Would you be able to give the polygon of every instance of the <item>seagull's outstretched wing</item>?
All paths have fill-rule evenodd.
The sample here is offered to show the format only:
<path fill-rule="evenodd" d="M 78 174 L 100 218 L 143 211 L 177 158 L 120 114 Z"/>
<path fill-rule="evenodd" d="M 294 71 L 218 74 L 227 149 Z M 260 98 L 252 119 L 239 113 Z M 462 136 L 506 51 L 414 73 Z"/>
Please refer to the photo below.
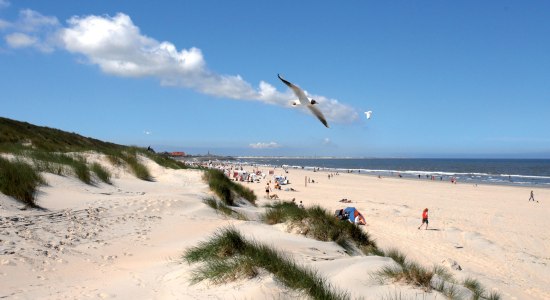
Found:
<path fill-rule="evenodd" d="M 320 110 L 315 106 L 310 104 L 310 105 L 307 106 L 312 112 L 323 124 L 325 126 L 328 128 L 329 128 L 329 126 L 324 116 Z"/>
<path fill-rule="evenodd" d="M 290 88 L 291 88 L 296 96 L 297 96 L 299 100 L 302 105 L 306 105 L 310 104 L 310 101 L 306 95 L 304 91 L 297 86 L 284 79 L 278 74 L 278 78 Z"/>

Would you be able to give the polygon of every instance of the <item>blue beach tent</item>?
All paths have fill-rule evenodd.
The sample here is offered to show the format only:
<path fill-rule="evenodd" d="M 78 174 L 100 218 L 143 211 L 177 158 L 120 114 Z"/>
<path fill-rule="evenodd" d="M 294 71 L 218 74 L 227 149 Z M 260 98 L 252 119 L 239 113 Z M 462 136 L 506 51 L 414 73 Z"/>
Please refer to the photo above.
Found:
<path fill-rule="evenodd" d="M 365 219 L 361 213 L 354 207 L 348 207 L 344 208 L 344 213 L 348 215 L 348 218 L 350 222 L 354 223 L 357 216 L 359 216 L 358 224 L 360 224 L 365 225 L 366 223 Z"/>

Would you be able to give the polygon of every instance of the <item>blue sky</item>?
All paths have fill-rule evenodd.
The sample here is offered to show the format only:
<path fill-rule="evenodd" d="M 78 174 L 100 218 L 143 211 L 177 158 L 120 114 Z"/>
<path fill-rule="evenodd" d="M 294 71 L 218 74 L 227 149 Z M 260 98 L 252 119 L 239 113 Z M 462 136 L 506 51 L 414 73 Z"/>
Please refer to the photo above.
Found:
<path fill-rule="evenodd" d="M 209 152 L 230 155 L 280 155 L 289 156 L 550 158 L 550 1 L 343 1 L 147 1 L 22 1 L 0 0 L 0 116 L 60 129 L 117 143 L 152 147 L 159 151 L 183 151 L 194 154 Z M 330 128 L 325 128 L 307 109 L 290 107 L 293 93 L 277 78 L 277 73 L 306 90 L 327 118 Z M 363 112 L 373 110 L 372 119 L 366 120 Z"/>

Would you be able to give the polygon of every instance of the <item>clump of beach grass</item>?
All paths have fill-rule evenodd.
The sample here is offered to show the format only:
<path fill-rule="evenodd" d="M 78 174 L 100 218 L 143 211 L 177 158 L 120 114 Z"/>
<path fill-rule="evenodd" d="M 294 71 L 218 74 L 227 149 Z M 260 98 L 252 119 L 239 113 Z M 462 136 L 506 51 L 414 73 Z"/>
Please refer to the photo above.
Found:
<path fill-rule="evenodd" d="M 485 298 L 489 300 L 499 300 L 501 299 L 501 295 L 497 292 L 495 291 L 493 291 L 487 295 L 486 296 Z"/>
<path fill-rule="evenodd" d="M 139 161 L 138 153 L 141 153 L 135 148 L 129 148 L 126 150 L 110 150 L 105 152 L 107 158 L 111 164 L 118 167 L 123 166 L 127 166 L 134 175 L 139 179 L 146 181 L 154 181 L 152 176 L 149 171 L 148 168 Z"/>
<path fill-rule="evenodd" d="M 42 184 L 46 184 L 44 178 L 30 165 L 20 160 L 11 161 L 0 156 L 0 191 L 4 194 L 12 197 L 30 207 L 37 208 L 38 206 L 35 201 L 35 195 L 37 191 L 37 187 Z"/>
<path fill-rule="evenodd" d="M 374 254 L 378 253 L 378 249 L 375 243 L 368 234 L 356 225 L 346 221 L 339 220 L 323 208 L 319 206 L 315 206 L 304 209 L 300 208 L 293 202 L 288 201 L 284 201 L 268 205 L 266 212 L 261 219 L 266 223 L 271 225 L 281 223 L 289 222 L 291 226 L 298 227 L 303 234 L 310 236 L 315 239 L 323 241 L 334 241 L 348 251 L 353 251 L 353 244 L 366 254 Z"/>
<path fill-rule="evenodd" d="M 462 284 L 462 285 L 470 290 L 473 294 L 473 300 L 484 299 L 495 300 L 499 300 L 501 297 L 499 293 L 495 291 L 488 293 L 487 292 L 481 283 L 476 279 L 474 279 L 469 277 L 465 279 L 464 280 Z"/>
<path fill-rule="evenodd" d="M 87 184 L 92 184 L 90 170 L 84 158 L 80 157 L 73 157 L 67 154 L 61 153 L 50 152 L 42 150 L 34 150 L 32 151 L 26 151 L 23 155 L 32 159 L 35 166 L 39 171 L 60 175 L 67 175 L 66 167 L 68 167 L 78 179 Z"/>
<path fill-rule="evenodd" d="M 141 163 L 138 158 L 137 153 L 136 151 L 127 151 L 125 152 L 121 152 L 121 158 L 125 161 L 132 171 L 136 177 L 142 180 L 147 181 L 153 181 L 153 179 L 149 171 L 146 166 Z"/>
<path fill-rule="evenodd" d="M 257 276 L 262 268 L 271 273 L 281 282 L 289 288 L 303 292 L 315 299 L 349 299 L 349 293 L 337 290 L 316 272 L 296 264 L 293 260 L 282 253 L 268 246 L 252 241 L 245 240 L 239 232 L 231 226 L 219 231 L 209 240 L 189 249 L 184 253 L 183 258 L 189 263 L 203 262 L 201 266 L 193 272 L 192 282 L 196 283 L 205 280 L 209 280 L 217 284 L 244 278 L 251 278 Z"/>
<path fill-rule="evenodd" d="M 262 217 L 263 221 L 268 224 L 272 225 L 289 221 L 300 221 L 306 218 L 307 214 L 306 210 L 298 207 L 295 203 L 287 201 L 283 201 L 272 204 L 266 205 L 267 211 Z"/>
<path fill-rule="evenodd" d="M 459 288 L 460 284 L 454 279 L 452 274 L 445 267 L 439 266 L 434 266 L 431 270 L 422 266 L 415 262 L 408 260 L 404 254 L 396 249 L 392 248 L 382 252 L 384 256 L 392 258 L 398 265 L 387 266 L 374 273 L 374 277 L 378 277 L 381 283 L 386 277 L 397 281 L 401 281 L 424 289 L 429 292 L 432 288 L 440 292 L 450 299 L 461 299 L 461 292 Z M 500 294 L 493 292 L 487 295 L 484 288 L 476 279 L 468 278 L 463 281 L 461 285 L 468 289 L 472 292 L 472 299 L 500 299 Z M 438 279 L 433 284 L 432 280 L 437 274 Z"/>
<path fill-rule="evenodd" d="M 250 189 L 232 181 L 221 171 L 216 169 L 209 169 L 204 172 L 203 178 L 208 184 L 210 188 L 226 205 L 231 206 L 235 206 L 235 195 L 242 197 L 247 200 L 254 205 L 257 198 L 255 194 Z"/>
<path fill-rule="evenodd" d="M 390 249 L 385 252 L 385 256 L 393 259 L 398 265 L 386 266 L 374 274 L 382 280 L 384 278 L 390 278 L 396 281 L 402 281 L 408 284 L 424 288 L 426 291 L 431 289 L 430 283 L 432 278 L 435 273 L 434 270 L 429 270 L 412 261 L 407 260 L 406 255 L 395 249 Z"/>
<path fill-rule="evenodd" d="M 481 298 L 485 292 L 485 290 L 478 280 L 469 277 L 465 279 L 464 278 L 463 285 L 471 291 L 474 295 L 473 300 L 477 300 Z"/>
<path fill-rule="evenodd" d="M 107 170 L 102 166 L 98 163 L 96 162 L 91 165 L 91 169 L 101 181 L 108 184 L 112 184 L 111 179 L 111 175 L 109 171 Z"/>
<path fill-rule="evenodd" d="M 241 220 L 247 220 L 246 216 L 230 208 L 230 207 L 219 201 L 216 198 L 212 197 L 208 197 L 203 199 L 203 203 L 207 204 L 209 206 L 217 211 L 218 211 L 225 215 Z"/>

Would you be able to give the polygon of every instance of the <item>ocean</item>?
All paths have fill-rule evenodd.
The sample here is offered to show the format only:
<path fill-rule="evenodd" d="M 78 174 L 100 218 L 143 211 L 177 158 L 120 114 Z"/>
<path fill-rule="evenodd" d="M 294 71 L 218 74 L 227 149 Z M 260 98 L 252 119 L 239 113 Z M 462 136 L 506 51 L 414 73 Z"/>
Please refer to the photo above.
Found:
<path fill-rule="evenodd" d="M 336 172 L 350 172 L 369 175 L 392 176 L 401 176 L 405 178 L 430 179 L 450 181 L 453 177 L 460 183 L 470 183 L 511 185 L 516 186 L 550 187 L 550 159 L 366 159 L 344 158 L 248 158 L 237 158 L 237 162 L 252 164 L 290 168 L 319 169 L 323 171 Z"/>

